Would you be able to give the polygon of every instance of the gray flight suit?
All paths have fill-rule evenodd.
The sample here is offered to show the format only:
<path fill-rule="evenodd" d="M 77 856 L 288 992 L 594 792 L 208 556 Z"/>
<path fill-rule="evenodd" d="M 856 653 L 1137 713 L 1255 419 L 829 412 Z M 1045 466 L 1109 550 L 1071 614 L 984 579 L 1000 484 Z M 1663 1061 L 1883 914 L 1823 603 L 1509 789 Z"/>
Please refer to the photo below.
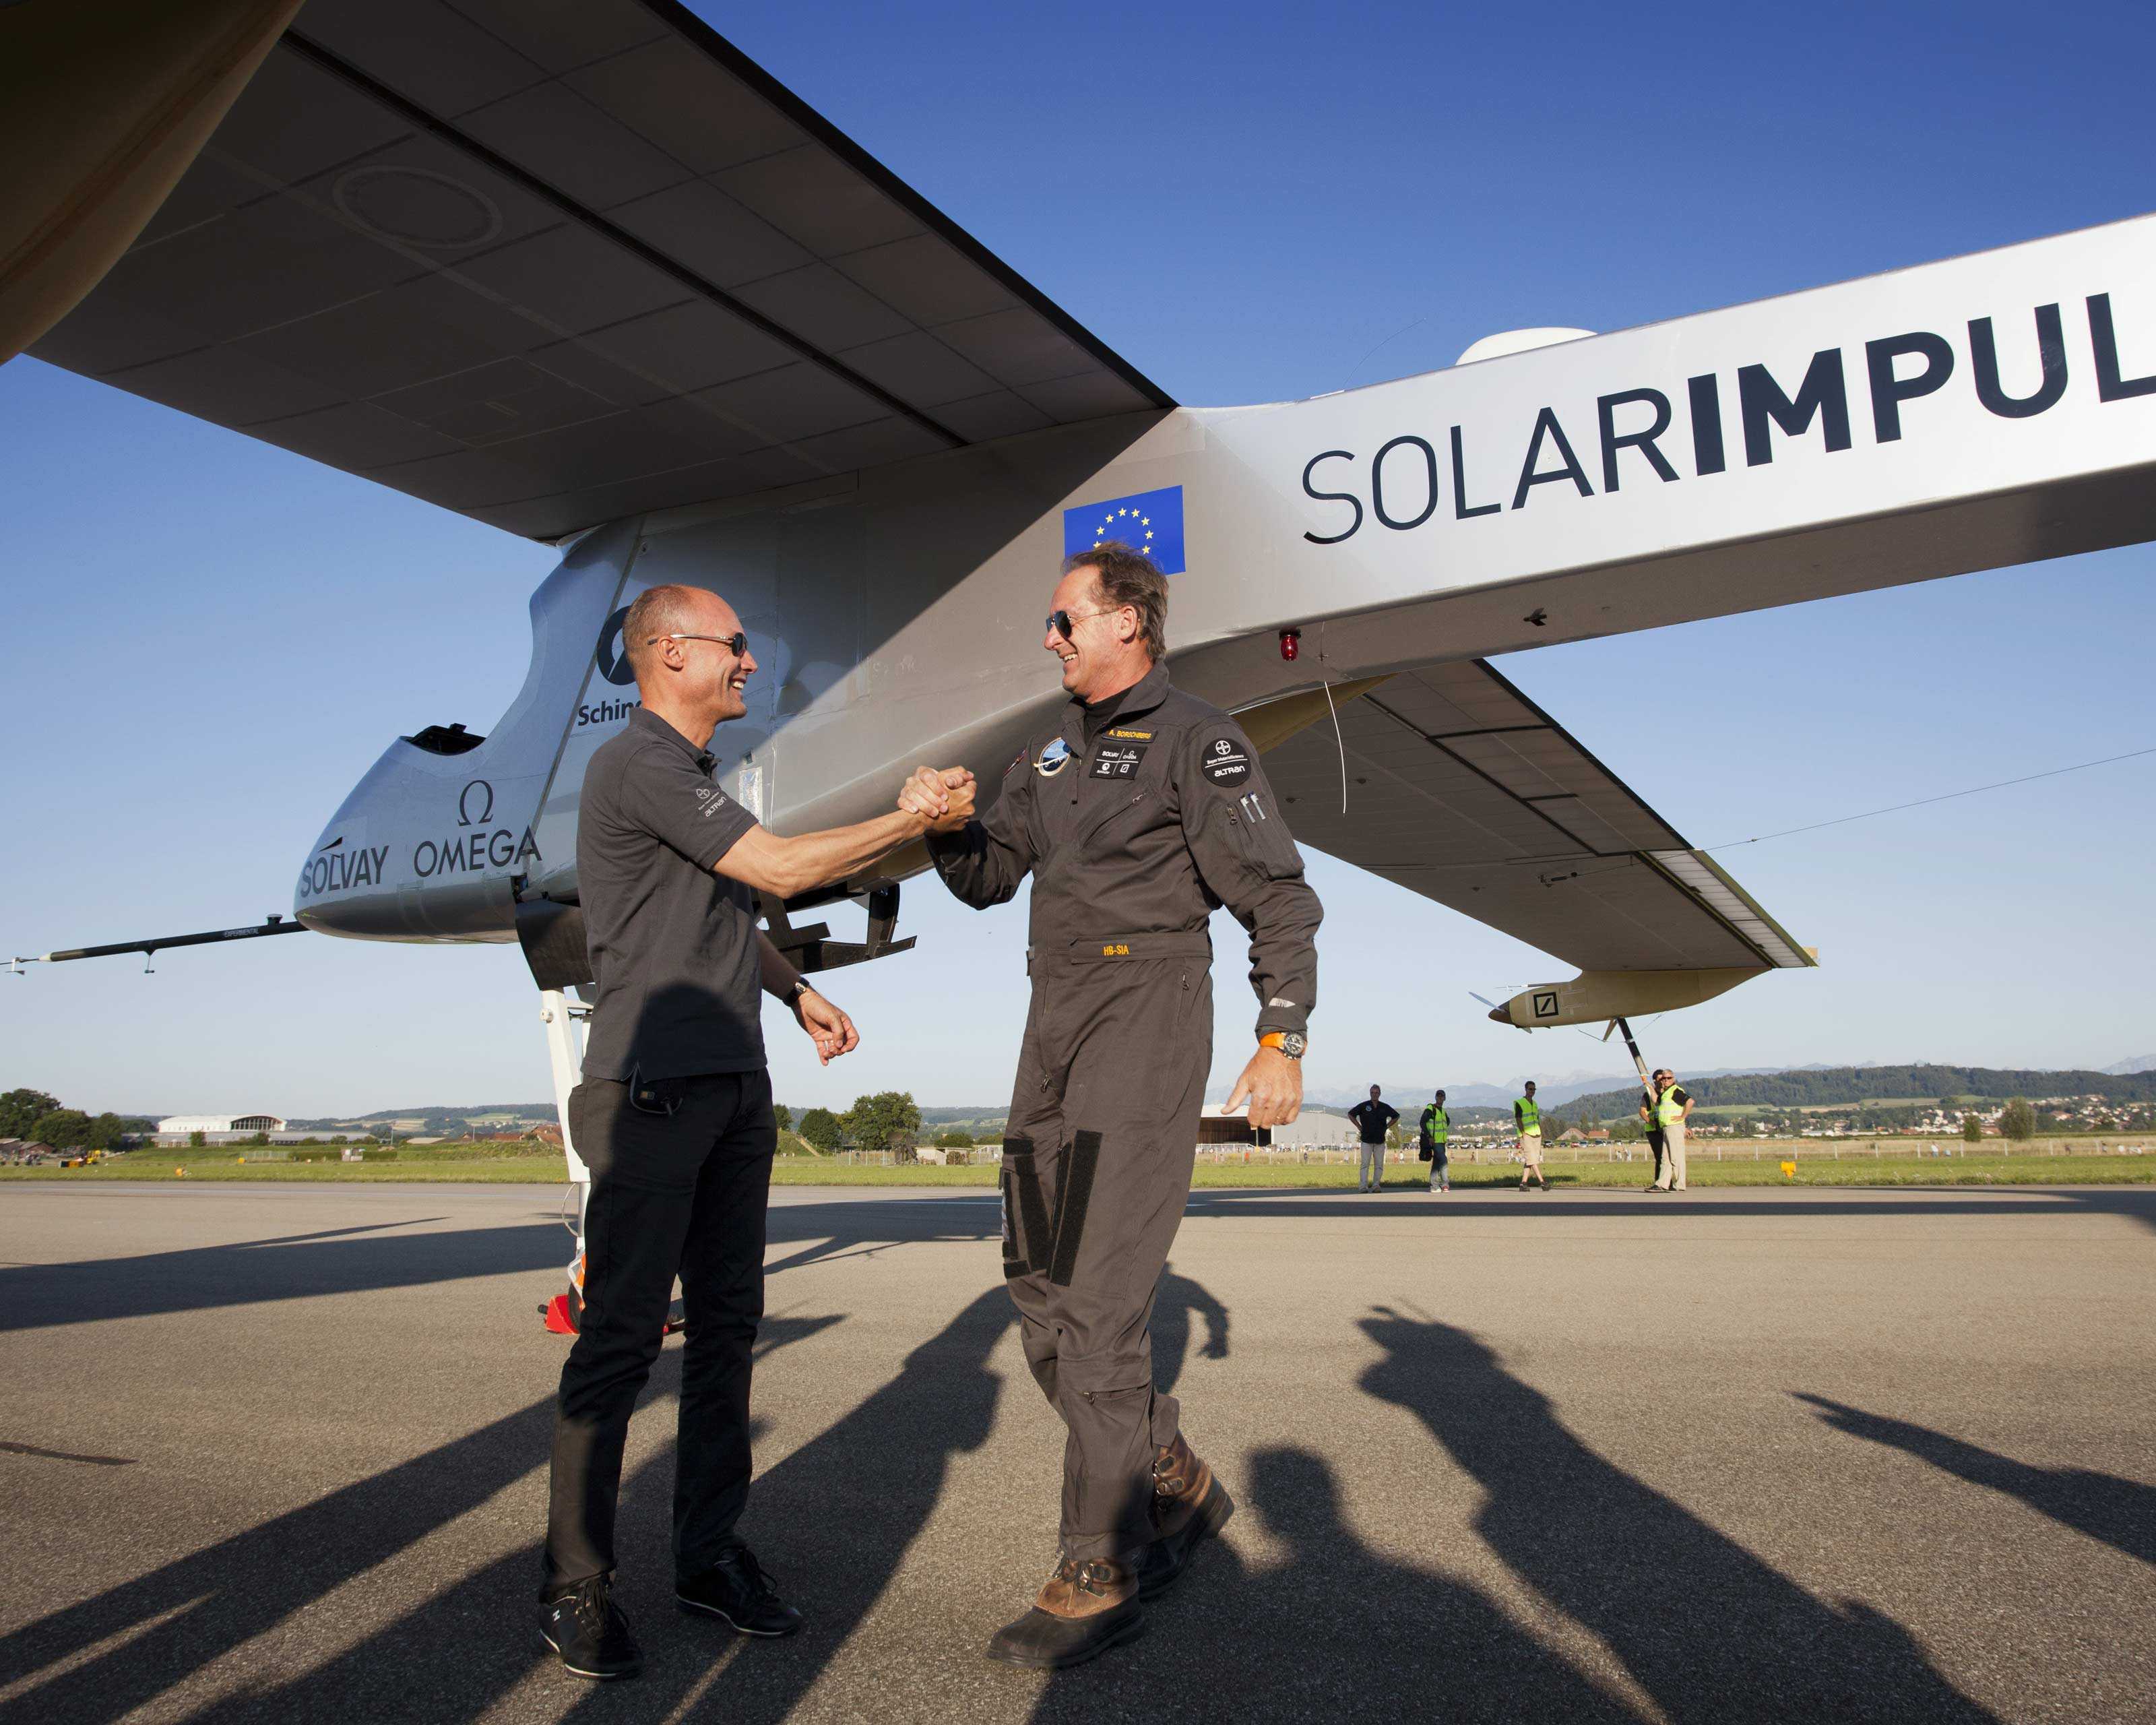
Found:
<path fill-rule="evenodd" d="M 1224 903 L 1249 932 L 1259 1032 L 1304 1030 L 1316 996 L 1315 935 L 1322 912 L 1249 738 L 1226 714 L 1171 687 L 1161 665 L 1132 688 L 1091 710 L 1075 700 L 1009 767 L 995 803 L 958 833 L 930 840 L 936 866 L 954 894 L 977 909 L 1004 901 L 1033 874 L 1028 966 L 1033 988 L 1005 1137 L 1003 1179 L 1004 1266 L 1029 1368 L 1067 1428 L 1061 1528 L 1065 1556 L 1081 1560 L 1127 1558 L 1151 1538 L 1152 1462 L 1179 1431 L 1178 1403 L 1153 1387 L 1149 1327 L 1156 1287 L 1186 1204 L 1212 1045 L 1209 914 Z"/>

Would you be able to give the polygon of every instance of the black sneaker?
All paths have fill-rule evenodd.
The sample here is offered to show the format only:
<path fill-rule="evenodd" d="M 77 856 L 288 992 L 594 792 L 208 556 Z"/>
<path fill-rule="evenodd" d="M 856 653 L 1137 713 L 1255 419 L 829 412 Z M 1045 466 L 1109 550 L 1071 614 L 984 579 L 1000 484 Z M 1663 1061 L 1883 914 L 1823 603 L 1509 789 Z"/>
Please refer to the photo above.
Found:
<path fill-rule="evenodd" d="M 718 1617 L 739 1633 L 767 1637 L 790 1636 L 802 1627 L 802 1614 L 781 1600 L 769 1579 L 746 1544 L 737 1544 L 722 1555 L 711 1568 L 696 1576 L 676 1579 L 676 1595 L 684 1610 Z"/>
<path fill-rule="evenodd" d="M 610 1577 L 603 1574 L 588 1579 L 567 1594 L 541 1604 L 541 1632 L 570 1673 L 597 1680 L 628 1679 L 641 1674 L 641 1652 L 620 1609 L 610 1600 Z"/>

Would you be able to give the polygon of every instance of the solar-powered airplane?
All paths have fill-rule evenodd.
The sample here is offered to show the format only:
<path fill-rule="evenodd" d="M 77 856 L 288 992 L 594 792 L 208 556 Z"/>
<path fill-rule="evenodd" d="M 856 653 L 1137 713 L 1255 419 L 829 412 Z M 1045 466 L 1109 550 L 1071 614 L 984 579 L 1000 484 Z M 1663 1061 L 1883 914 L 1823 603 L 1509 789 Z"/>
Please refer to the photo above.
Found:
<path fill-rule="evenodd" d="M 1522 990 L 1491 1015 L 1528 1029 L 1691 1005 L 1814 955 L 1486 661 L 1489 655 L 2156 538 L 2156 218 L 2145 218 L 1614 334 L 1528 330 L 1479 342 L 1451 369 L 1303 401 L 1217 409 L 1183 407 L 672 0 L 590 0 L 572 9 L 497 0 L 210 0 L 199 33 L 111 69 L 105 37 L 78 44 L 75 95 L 47 124 L 95 129 L 110 148 L 44 149 L 31 211 L 110 208 L 118 185 L 141 211 L 26 252 L 0 232 L 0 325 L 42 358 L 563 550 L 531 603 L 531 669 L 517 700 L 485 736 L 419 716 L 342 801 L 298 868 L 294 916 L 212 938 L 310 929 L 367 940 L 520 943 L 544 993 L 559 1091 L 578 1064 L 569 996 L 584 971 L 573 842 L 584 764 L 634 706 L 619 620 L 639 591 L 665 581 L 716 588 L 736 606 L 762 665 L 746 718 L 720 733 L 727 792 L 779 831 L 853 822 L 884 809 L 915 763 L 963 762 L 990 784 L 1060 693 L 1038 665 L 1042 593 L 1058 558 L 1108 538 L 1147 547 L 1173 579 L 1176 680 L 1237 714 L 1259 745 L 1299 839 L 1570 962 L 1578 976 Z M 899 882 L 926 863 L 905 851 L 817 901 L 767 905 L 773 937 L 808 969 L 894 952 Z M 845 897 L 867 908 L 864 939 L 844 943 L 792 916 Z"/>

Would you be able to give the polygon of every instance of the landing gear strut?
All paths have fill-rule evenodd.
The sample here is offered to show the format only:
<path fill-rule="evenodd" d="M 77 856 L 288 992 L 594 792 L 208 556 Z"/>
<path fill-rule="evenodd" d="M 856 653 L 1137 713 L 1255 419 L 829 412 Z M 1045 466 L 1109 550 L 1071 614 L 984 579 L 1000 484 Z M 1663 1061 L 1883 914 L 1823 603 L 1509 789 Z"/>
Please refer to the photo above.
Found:
<path fill-rule="evenodd" d="M 569 1095 L 581 1078 L 585 1036 L 591 1008 L 571 999 L 562 989 L 543 990 L 541 1016 L 545 1024 L 555 1099 L 570 1185 L 576 1207 L 576 1251 L 567 1268 L 567 1288 L 539 1307 L 548 1331 L 563 1334 L 577 1334 L 581 1326 L 584 1271 L 583 1219 L 590 1188 L 589 1171 L 575 1148 L 568 1111 Z"/>
<path fill-rule="evenodd" d="M 1653 1127 L 1656 1099 L 1650 1075 L 1627 1020 L 1623 1016 L 1611 1019 L 1612 1026 L 1620 1034 L 1635 1064 L 1646 1106 L 1650 1131 Z"/>
<path fill-rule="evenodd" d="M 569 1095 L 581 1080 L 585 1040 L 592 1008 L 557 988 L 542 991 L 542 1018 L 546 1025 L 552 1074 L 568 1176 L 576 1206 L 576 1251 L 567 1270 L 567 1287 L 537 1308 L 549 1332 L 572 1335 L 581 1331 L 585 1266 L 584 1216 L 590 1194 L 590 1173 L 574 1146 L 568 1110 Z M 681 1302 L 675 1301 L 662 1327 L 661 1336 L 675 1333 L 685 1327 Z"/>

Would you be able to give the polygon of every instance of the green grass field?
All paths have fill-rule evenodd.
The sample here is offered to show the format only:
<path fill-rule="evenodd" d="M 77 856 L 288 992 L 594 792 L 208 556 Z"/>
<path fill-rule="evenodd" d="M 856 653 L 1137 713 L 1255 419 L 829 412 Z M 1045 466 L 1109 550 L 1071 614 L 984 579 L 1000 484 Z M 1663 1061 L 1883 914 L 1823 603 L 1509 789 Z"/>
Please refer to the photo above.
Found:
<path fill-rule="evenodd" d="M 1687 1163 L 1690 1183 L 1696 1187 L 1837 1186 L 2087 1185 L 2156 1183 L 2156 1155 L 1994 1155 L 1943 1158 L 1852 1156 L 1836 1161 L 1812 1153 L 1799 1158 L 1794 1179 L 1784 1176 L 1776 1160 L 1722 1160 L 1695 1152 Z M 560 1156 L 403 1156 L 396 1161 L 354 1164 L 264 1162 L 180 1152 L 138 1153 L 84 1169 L 0 1168 L 0 1181 L 145 1181 L 562 1183 L 565 1167 Z M 774 1164 L 773 1183 L 781 1185 L 950 1187 L 992 1189 L 998 1181 L 994 1166 L 883 1168 L 784 1156 Z M 1199 1164 L 1194 1180 L 1198 1188 L 1354 1189 L 1354 1170 L 1349 1163 L 1252 1163 Z M 1645 1163 L 1552 1161 L 1545 1168 L 1557 1189 L 1640 1189 L 1650 1177 Z M 1455 1189 L 1492 1189 L 1517 1184 L 1518 1168 L 1510 1163 L 1454 1163 Z M 1394 1163 L 1388 1164 L 1387 1190 L 1410 1191 L 1427 1183 L 1424 1164 Z"/>

